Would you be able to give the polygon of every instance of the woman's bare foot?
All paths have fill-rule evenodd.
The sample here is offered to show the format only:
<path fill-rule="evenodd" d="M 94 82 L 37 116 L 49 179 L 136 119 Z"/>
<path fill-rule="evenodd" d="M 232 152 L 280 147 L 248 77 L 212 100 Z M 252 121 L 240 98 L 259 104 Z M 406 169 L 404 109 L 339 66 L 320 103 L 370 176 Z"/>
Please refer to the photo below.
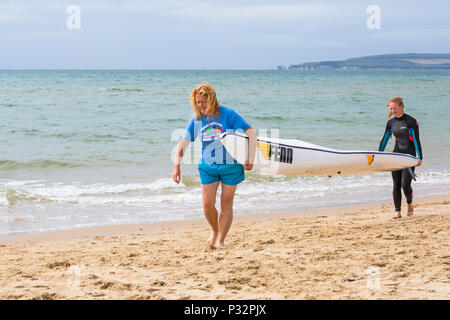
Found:
<path fill-rule="evenodd" d="M 219 242 L 216 242 L 215 245 L 216 248 L 219 249 L 223 249 L 224 248 L 224 244 Z"/>
<path fill-rule="evenodd" d="M 215 248 L 216 246 L 215 242 L 216 244 L 217 233 L 212 231 L 210 236 L 208 240 L 207 239 L 207 243 L 208 247 Z"/>
<path fill-rule="evenodd" d="M 413 215 L 414 209 L 412 203 L 408 204 L 408 209 L 407 216 L 411 216 Z"/>
<path fill-rule="evenodd" d="M 391 219 L 400 219 L 401 218 L 401 214 L 400 211 L 396 211 L 396 215 Z"/>

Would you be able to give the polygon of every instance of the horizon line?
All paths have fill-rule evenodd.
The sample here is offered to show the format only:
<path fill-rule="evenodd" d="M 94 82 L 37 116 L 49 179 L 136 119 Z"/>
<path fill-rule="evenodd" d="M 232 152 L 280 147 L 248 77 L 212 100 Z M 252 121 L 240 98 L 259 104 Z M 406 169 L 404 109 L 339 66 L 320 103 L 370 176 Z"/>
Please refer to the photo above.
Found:
<path fill-rule="evenodd" d="M 0 71 L 277 71 L 277 67 L 271 69 L 267 68 L 255 69 L 221 69 L 219 68 L 203 69 L 188 68 L 184 69 L 168 69 L 160 68 L 162 69 L 157 68 L 151 69 L 153 68 L 144 68 L 140 69 L 136 68 L 0 68 Z"/>

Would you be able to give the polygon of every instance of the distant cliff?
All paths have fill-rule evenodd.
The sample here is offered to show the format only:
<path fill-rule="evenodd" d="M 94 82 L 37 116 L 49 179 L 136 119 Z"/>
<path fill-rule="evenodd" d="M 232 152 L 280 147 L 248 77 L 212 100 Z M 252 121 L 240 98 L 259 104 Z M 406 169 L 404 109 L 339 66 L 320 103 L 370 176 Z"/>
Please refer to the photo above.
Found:
<path fill-rule="evenodd" d="M 368 56 L 355 58 L 339 61 L 331 61 L 311 62 L 288 66 L 290 67 L 278 66 L 278 70 L 359 70 L 450 70 L 450 54 L 433 54 L 411 53 L 405 54 L 392 54 Z"/>

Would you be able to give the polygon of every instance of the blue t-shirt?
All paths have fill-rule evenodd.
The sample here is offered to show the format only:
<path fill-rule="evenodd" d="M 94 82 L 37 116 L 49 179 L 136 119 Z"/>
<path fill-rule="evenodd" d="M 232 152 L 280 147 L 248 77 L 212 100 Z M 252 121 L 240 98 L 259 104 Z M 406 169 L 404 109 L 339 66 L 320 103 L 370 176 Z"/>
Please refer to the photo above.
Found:
<path fill-rule="evenodd" d="M 220 116 L 216 117 L 204 116 L 200 118 L 193 117 L 187 126 L 184 134 L 183 139 L 190 141 L 194 141 L 199 135 L 202 143 L 202 155 L 201 164 L 232 164 L 236 162 L 225 149 L 219 139 L 220 135 L 224 132 L 245 132 L 250 126 L 236 111 L 224 106 L 219 107 Z"/>

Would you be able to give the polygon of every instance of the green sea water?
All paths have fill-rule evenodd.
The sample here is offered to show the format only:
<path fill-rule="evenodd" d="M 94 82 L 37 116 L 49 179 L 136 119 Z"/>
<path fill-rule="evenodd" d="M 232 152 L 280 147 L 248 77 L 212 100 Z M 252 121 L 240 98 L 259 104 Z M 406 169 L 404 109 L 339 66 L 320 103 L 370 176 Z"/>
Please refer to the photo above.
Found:
<path fill-rule="evenodd" d="M 123 70 L 0 71 L 0 236 L 96 225 L 190 219 L 202 217 L 200 183 L 195 165 L 182 166 L 183 184 L 177 185 L 170 180 L 172 165 L 171 155 L 181 133 L 192 116 L 189 94 L 197 84 L 207 81 L 214 85 L 220 104 L 233 108 L 260 132 L 278 130 L 280 138 L 292 138 L 337 149 L 377 150 L 385 128 L 386 104 L 392 96 L 403 96 L 406 113 L 418 119 L 424 158 L 423 165 L 417 169 L 418 179 L 413 186 L 415 195 L 450 193 L 450 110 L 450 71 L 173 71 Z M 372 175 L 329 178 L 268 176 L 250 172 L 238 189 L 235 204 L 236 214 L 285 211 L 391 200 L 391 183 L 390 173 Z M 392 150 L 392 140 L 386 150 Z"/>

